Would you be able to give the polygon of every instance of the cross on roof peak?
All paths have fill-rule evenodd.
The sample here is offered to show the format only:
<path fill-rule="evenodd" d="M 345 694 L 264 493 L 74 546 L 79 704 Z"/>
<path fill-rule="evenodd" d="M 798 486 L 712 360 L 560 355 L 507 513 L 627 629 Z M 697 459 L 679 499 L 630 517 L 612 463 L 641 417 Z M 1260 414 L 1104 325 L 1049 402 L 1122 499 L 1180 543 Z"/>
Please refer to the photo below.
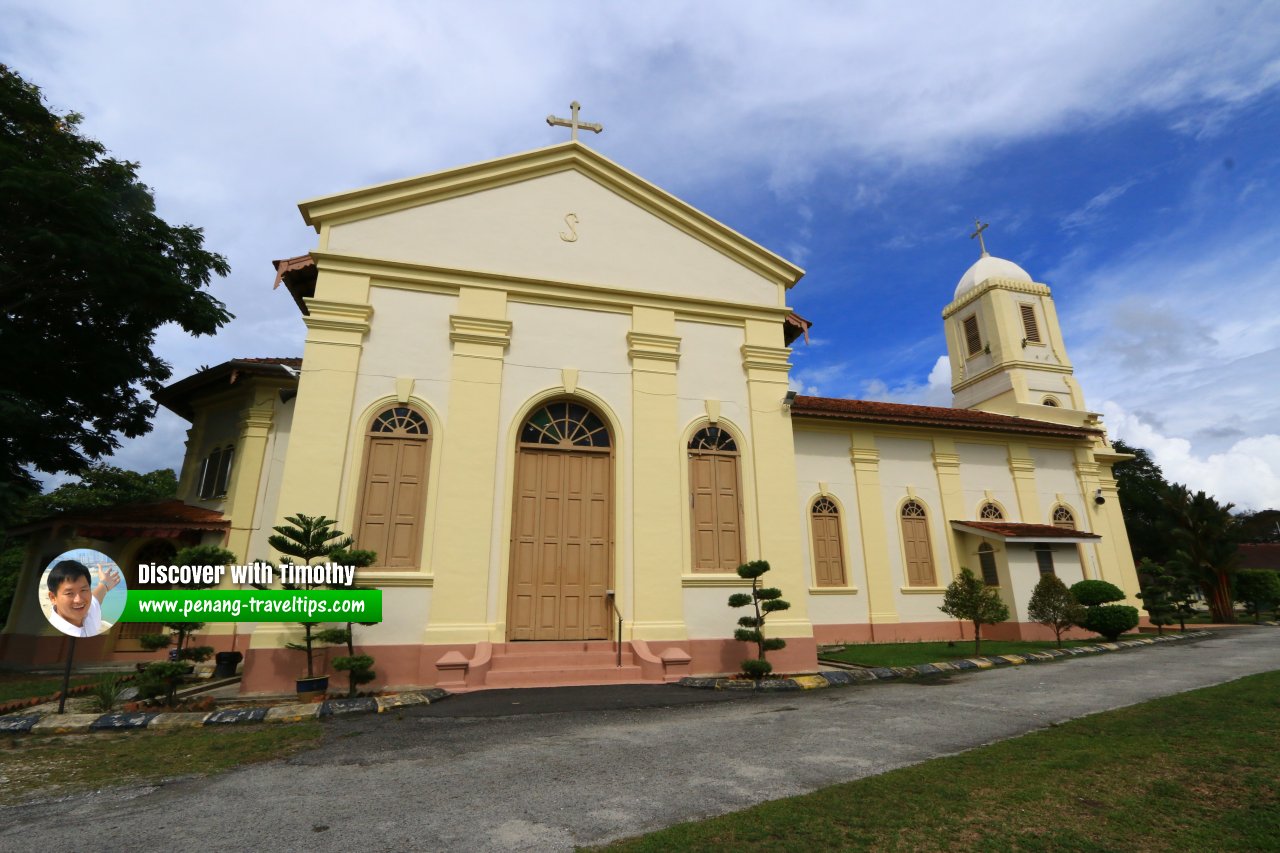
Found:
<path fill-rule="evenodd" d="M 989 223 L 981 223 L 979 219 L 975 219 L 976 230 L 970 236 L 971 239 L 977 238 L 979 240 L 982 257 L 987 257 L 989 254 L 986 249 L 982 233 L 989 227 Z"/>
<path fill-rule="evenodd" d="M 559 126 L 571 128 L 571 140 L 577 141 L 579 128 L 599 134 L 604 130 L 602 124 L 583 122 L 579 120 L 579 113 L 581 106 L 576 100 L 570 103 L 571 117 L 567 119 L 557 117 L 553 115 L 548 115 L 546 121 L 549 126 Z"/>

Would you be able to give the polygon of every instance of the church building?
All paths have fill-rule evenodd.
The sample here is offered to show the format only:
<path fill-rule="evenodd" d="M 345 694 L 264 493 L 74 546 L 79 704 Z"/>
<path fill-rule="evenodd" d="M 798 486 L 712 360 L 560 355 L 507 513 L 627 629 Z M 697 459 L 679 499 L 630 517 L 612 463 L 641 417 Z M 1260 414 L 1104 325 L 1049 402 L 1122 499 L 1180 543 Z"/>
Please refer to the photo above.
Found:
<path fill-rule="evenodd" d="M 319 237 L 308 254 L 275 263 L 280 311 L 298 311 L 308 333 L 301 358 L 242 358 L 200 371 L 164 389 L 156 400 L 191 422 L 177 500 L 32 524 L 27 562 L 0 644 L 3 660 L 26 664 L 59 660 L 65 642 L 38 612 L 35 585 L 48 559 L 71 546 L 94 547 L 114 557 L 132 583 L 138 562 L 166 562 L 185 543 L 220 543 L 243 561 L 279 559 L 266 542 L 273 526 L 298 513 L 328 516 L 379 559 L 356 574 L 356 585 L 383 590 L 383 623 L 355 629 L 357 646 L 376 659 L 377 687 L 437 685 L 456 690 L 543 684 L 672 681 L 682 676 L 733 672 L 750 650 L 732 637 L 738 615 L 725 601 L 746 586 L 734 568 L 763 558 L 792 608 L 769 617 L 768 633 L 789 643 L 769 656 L 778 672 L 814 671 L 821 643 L 969 638 L 971 629 L 940 613 L 944 588 L 966 566 L 999 590 L 1012 618 L 989 633 L 1004 638 L 1047 636 L 1026 614 L 1031 591 L 1043 573 L 1111 581 L 1136 605 L 1137 581 L 1110 466 L 1120 460 L 1074 377 L 1050 290 L 1014 263 L 981 252 L 942 311 L 955 397 L 951 408 L 796 395 L 789 391 L 790 348 L 810 327 L 787 304 L 804 271 L 575 140 L 524 153 L 306 201 L 299 208 Z M 245 652 L 243 693 L 292 691 L 304 655 L 284 647 L 301 632 L 292 624 L 210 623 L 200 643 Z M 124 624 L 78 648 L 77 660 L 149 660 L 136 638 L 156 627 Z"/>

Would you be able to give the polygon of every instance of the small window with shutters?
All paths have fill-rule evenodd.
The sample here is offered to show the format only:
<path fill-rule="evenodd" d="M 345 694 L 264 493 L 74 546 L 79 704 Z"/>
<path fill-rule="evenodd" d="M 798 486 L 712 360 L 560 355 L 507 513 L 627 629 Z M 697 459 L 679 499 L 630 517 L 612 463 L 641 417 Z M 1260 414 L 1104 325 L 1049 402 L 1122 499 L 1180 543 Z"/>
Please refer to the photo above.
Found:
<path fill-rule="evenodd" d="M 994 549 L 988 544 L 984 543 L 978 547 L 978 554 L 980 566 L 984 583 L 989 586 L 999 586 L 999 578 L 996 563 Z"/>
<path fill-rule="evenodd" d="M 377 552 L 375 567 L 402 569 L 415 568 L 419 564 L 424 517 L 431 436 L 429 426 L 424 416 L 413 408 L 398 405 L 384 410 L 374 417 L 366 434 L 363 477 L 357 514 L 356 547 Z"/>
<path fill-rule="evenodd" d="M 1041 343 L 1041 338 L 1035 313 L 1034 306 L 1030 304 L 1023 303 L 1019 305 L 1024 331 L 1025 340 L 1030 343 Z"/>
<path fill-rule="evenodd" d="M 1054 567 L 1052 546 L 1048 545 L 1040 545 L 1035 548 L 1035 552 L 1039 571 L 1041 575 L 1054 574 Z"/>
<path fill-rule="evenodd" d="M 976 315 L 969 315 L 962 322 L 964 336 L 968 355 L 973 356 L 981 352 L 983 348 Z"/>
<path fill-rule="evenodd" d="M 698 431 L 688 443 L 693 572 L 732 572 L 745 561 L 742 531 L 741 481 L 738 451 L 733 436 L 721 427 L 710 425 Z"/>
<path fill-rule="evenodd" d="M 1075 530 L 1075 521 L 1074 516 L 1070 509 L 1059 504 L 1054 510 L 1053 515 L 1053 526 L 1070 530 Z"/>
<path fill-rule="evenodd" d="M 936 585 L 936 574 L 933 566 L 926 510 L 919 501 L 909 500 L 903 506 L 900 513 L 900 519 L 903 541 L 906 577 L 908 586 L 931 587 Z"/>
<path fill-rule="evenodd" d="M 845 570 L 843 564 L 839 510 L 835 503 L 827 497 L 820 497 L 813 505 L 811 509 L 812 543 L 813 541 L 816 587 L 842 587 L 846 585 Z"/>
<path fill-rule="evenodd" d="M 985 502 L 980 509 L 979 516 L 981 520 L 1004 520 L 1003 512 L 998 505 L 990 502 Z"/>

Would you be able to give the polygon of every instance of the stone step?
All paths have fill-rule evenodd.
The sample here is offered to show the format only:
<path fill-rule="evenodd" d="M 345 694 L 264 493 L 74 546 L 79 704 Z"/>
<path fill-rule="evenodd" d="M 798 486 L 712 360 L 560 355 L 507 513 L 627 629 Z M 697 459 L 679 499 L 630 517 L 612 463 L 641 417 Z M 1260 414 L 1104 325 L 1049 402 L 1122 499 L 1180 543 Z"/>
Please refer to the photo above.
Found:
<path fill-rule="evenodd" d="M 549 653 L 577 653 L 615 650 L 617 645 L 611 640 L 574 640 L 572 641 L 530 641 L 510 642 L 500 645 L 495 645 L 493 651 L 494 655 L 502 654 L 506 656 L 539 656 Z M 630 645 L 624 644 L 624 650 Z"/>
<path fill-rule="evenodd" d="M 571 667 L 533 667 L 517 670 L 496 671 L 492 669 L 486 674 L 485 688 L 543 687 L 585 685 L 607 683 L 641 683 L 645 681 L 639 666 L 627 666 L 621 667 L 601 667 L 597 666 Z"/>
<path fill-rule="evenodd" d="M 600 668 L 615 667 L 618 659 L 616 650 L 603 650 L 586 652 L 549 652 L 538 655 L 521 654 L 513 655 L 494 653 L 489 671 L 514 671 L 526 669 L 587 668 Z M 621 660 L 624 666 L 636 665 L 631 649 L 624 647 Z"/>

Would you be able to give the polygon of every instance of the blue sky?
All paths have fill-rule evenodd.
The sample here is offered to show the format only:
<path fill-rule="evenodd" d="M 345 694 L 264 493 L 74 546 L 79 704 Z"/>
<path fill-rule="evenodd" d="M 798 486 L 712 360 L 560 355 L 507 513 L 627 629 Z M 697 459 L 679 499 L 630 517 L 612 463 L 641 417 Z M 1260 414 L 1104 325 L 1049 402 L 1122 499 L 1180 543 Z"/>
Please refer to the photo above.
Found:
<path fill-rule="evenodd" d="M 793 307 L 816 322 L 813 345 L 796 347 L 794 381 L 811 393 L 947 405 L 950 399 L 940 312 L 978 249 L 968 238 L 975 216 L 989 223 L 988 248 L 1052 287 L 1070 352 L 1091 408 L 1104 413 L 1111 434 L 1150 449 L 1169 477 L 1248 507 L 1280 506 L 1280 111 L 1280 7 L 1261 3 L 990 3 L 971 8 L 953 4 L 722 3 L 571 6 L 564 4 L 336 4 L 53 4 L 3 0 L 0 57 L 44 89 L 54 107 L 84 113 L 84 128 L 120 156 L 139 161 L 166 218 L 204 226 L 209 247 L 228 255 L 234 272 L 214 287 L 238 317 L 217 339 L 192 340 L 166 329 L 157 344 L 179 376 L 230 357 L 299 354 L 304 330 L 287 295 L 271 291 L 270 259 L 302 253 L 315 243 L 294 207 L 301 199 L 538 147 L 565 137 L 542 121 L 576 97 L 607 130 L 588 144 L 808 270 L 793 292 Z M 115 462 L 142 470 L 178 464 L 186 424 L 163 412 L 152 435 L 125 445 Z"/>

